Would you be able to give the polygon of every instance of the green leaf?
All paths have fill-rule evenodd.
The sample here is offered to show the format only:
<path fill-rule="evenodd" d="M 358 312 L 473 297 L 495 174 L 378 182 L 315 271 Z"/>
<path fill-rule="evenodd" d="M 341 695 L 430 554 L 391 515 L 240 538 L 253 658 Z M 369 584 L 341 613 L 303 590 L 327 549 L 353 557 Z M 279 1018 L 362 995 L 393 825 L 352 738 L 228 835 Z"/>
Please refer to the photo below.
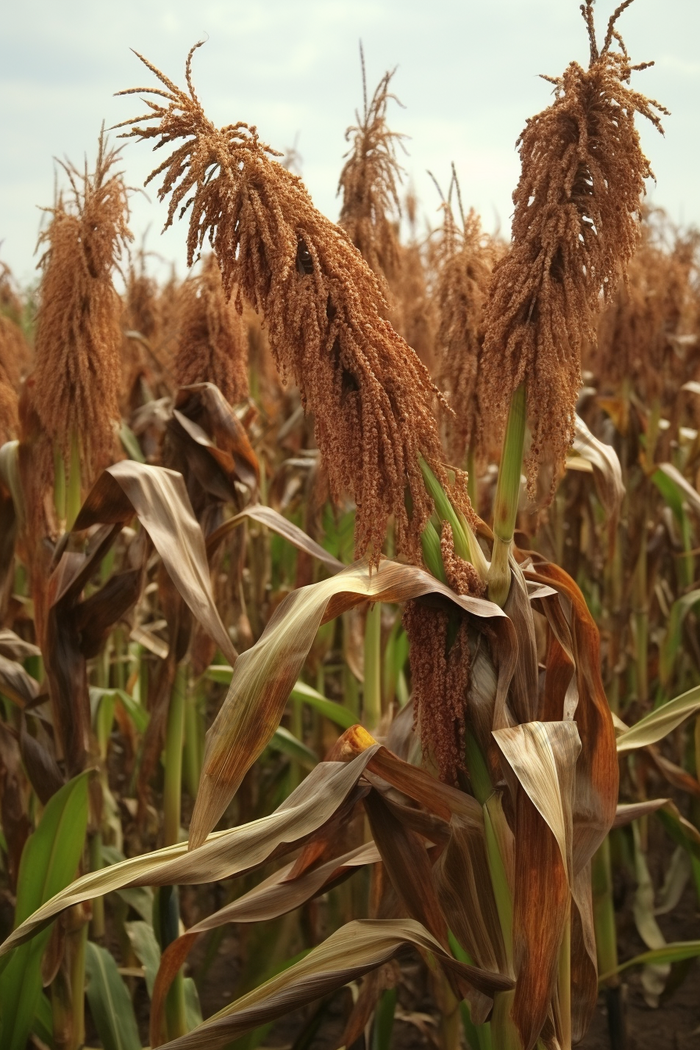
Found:
<path fill-rule="evenodd" d="M 193 978 L 187 977 L 183 981 L 184 987 L 185 1010 L 188 1029 L 191 1030 L 204 1022 L 197 988 Z"/>
<path fill-rule="evenodd" d="M 302 682 L 298 680 L 290 695 L 290 699 L 298 703 L 307 703 L 319 713 L 342 728 L 347 729 L 356 723 L 356 716 L 350 711 L 324 696 L 316 690 Z"/>
<path fill-rule="evenodd" d="M 643 718 L 636 724 L 619 735 L 616 743 L 618 754 L 656 743 L 671 732 L 686 719 L 700 710 L 700 685 L 692 689 L 659 707 Z"/>
<path fill-rule="evenodd" d="M 160 963 L 161 951 L 151 924 L 145 921 L 139 920 L 125 923 L 126 932 L 134 952 L 144 968 L 146 983 L 149 999 L 152 995 L 153 987 Z"/>
<path fill-rule="evenodd" d="M 116 962 L 110 953 L 92 942 L 88 942 L 86 954 L 87 996 L 91 1014 L 105 1050 L 141 1050 L 141 1042 L 131 1000 L 125 985 L 119 973 Z"/>
<path fill-rule="evenodd" d="M 280 752 L 295 760 L 305 768 L 310 769 L 317 765 L 319 760 L 317 755 L 300 740 L 284 727 L 279 726 L 275 731 L 268 746 L 272 749 Z"/>
<path fill-rule="evenodd" d="M 90 699 L 94 718 L 97 707 L 103 699 L 112 699 L 120 702 L 140 735 L 145 733 L 149 720 L 149 712 L 127 692 L 117 688 L 109 689 L 90 687 Z"/>
<path fill-rule="evenodd" d="M 87 770 L 65 785 L 49 800 L 36 831 L 28 838 L 23 851 L 19 870 L 15 926 L 19 925 L 39 907 L 70 883 L 76 873 L 84 845 L 88 814 L 88 779 L 92 770 Z M 0 1046 L 5 1050 L 24 1050 L 40 1004 L 41 988 L 41 959 L 51 931 L 48 926 L 31 942 L 20 947 L 11 955 L 0 977 Z"/>
<path fill-rule="evenodd" d="M 666 686 L 670 679 L 673 671 L 675 660 L 682 643 L 682 631 L 684 620 L 690 610 L 700 603 L 700 589 L 696 589 L 683 595 L 673 603 L 670 611 L 666 635 L 660 649 L 659 670 L 659 678 L 662 686 Z"/>
<path fill-rule="evenodd" d="M 119 433 L 121 443 L 129 458 L 140 463 L 145 463 L 146 461 L 137 439 L 134 433 L 126 424 L 122 422 Z"/>
<path fill-rule="evenodd" d="M 675 942 L 667 944 L 663 947 L 643 953 L 621 964 L 615 969 L 604 974 L 599 977 L 599 983 L 602 983 L 614 975 L 630 967 L 640 965 L 660 965 L 674 963 L 700 955 L 700 940 L 684 942 Z"/>
<path fill-rule="evenodd" d="M 53 1026 L 53 1021 L 51 1004 L 46 994 L 42 993 L 39 999 L 32 1030 L 39 1040 L 52 1050 L 54 1049 Z"/>
<path fill-rule="evenodd" d="M 344 729 L 348 729 L 358 721 L 355 715 L 337 703 L 324 696 L 315 689 L 298 680 L 290 695 L 291 700 L 298 703 L 306 703 L 335 724 Z M 234 669 L 227 665 L 211 665 L 205 675 L 208 679 L 223 684 L 230 684 Z"/>

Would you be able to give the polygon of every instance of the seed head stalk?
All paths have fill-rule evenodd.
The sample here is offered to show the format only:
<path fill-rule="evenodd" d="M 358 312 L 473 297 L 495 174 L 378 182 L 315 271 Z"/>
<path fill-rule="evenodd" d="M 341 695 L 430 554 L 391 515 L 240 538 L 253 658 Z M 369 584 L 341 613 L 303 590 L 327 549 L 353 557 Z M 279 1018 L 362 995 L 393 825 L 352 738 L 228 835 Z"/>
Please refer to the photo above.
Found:
<path fill-rule="evenodd" d="M 518 510 L 523 462 L 527 409 L 525 385 L 521 384 L 514 393 L 510 405 L 497 484 L 494 511 L 494 540 L 492 558 L 488 579 L 489 596 L 490 600 L 503 607 L 509 594 L 511 574 L 509 562 Z"/>

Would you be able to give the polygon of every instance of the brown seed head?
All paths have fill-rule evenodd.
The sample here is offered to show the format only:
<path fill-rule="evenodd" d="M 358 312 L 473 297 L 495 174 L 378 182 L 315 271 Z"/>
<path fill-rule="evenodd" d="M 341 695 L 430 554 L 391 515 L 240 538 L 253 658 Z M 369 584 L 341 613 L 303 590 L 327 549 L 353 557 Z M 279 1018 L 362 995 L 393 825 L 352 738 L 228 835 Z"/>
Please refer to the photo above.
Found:
<path fill-rule="evenodd" d="M 601 316 L 598 328 L 597 349 L 590 362 L 604 389 L 615 391 L 623 380 L 628 379 L 634 391 L 648 406 L 658 397 L 667 410 L 676 402 L 679 386 L 693 374 L 691 360 L 695 351 L 695 279 L 698 272 L 698 233 L 682 234 L 672 229 L 662 213 L 649 214 L 643 225 L 643 237 L 639 248 L 629 265 L 627 279 L 618 289 L 613 301 Z"/>
<path fill-rule="evenodd" d="M 348 490 L 357 503 L 356 550 L 378 560 L 390 515 L 395 517 L 397 550 L 420 560 L 419 535 L 432 510 L 417 460 L 421 452 L 443 484 L 448 484 L 432 408 L 438 394 L 425 367 L 382 315 L 386 305 L 377 279 L 345 232 L 316 210 L 300 178 L 272 159 L 278 154 L 259 140 L 257 129 L 241 122 L 218 129 L 206 118 L 191 81 L 192 48 L 186 63 L 187 92 L 181 90 L 143 59 L 161 83 L 147 116 L 124 122 L 129 135 L 175 148 L 148 179 L 163 175 L 159 198 L 170 197 L 166 228 L 178 209 L 189 210 L 188 261 L 190 265 L 207 238 L 214 248 L 227 296 L 234 290 L 238 308 L 246 301 L 264 318 L 273 355 L 280 370 L 298 385 L 304 405 L 315 413 L 317 443 L 324 457 L 334 498 Z M 410 494 L 411 518 L 406 508 L 407 489 Z"/>
<path fill-rule="evenodd" d="M 398 192 L 402 171 L 396 157 L 395 146 L 404 137 L 389 129 L 386 117 L 389 100 L 399 101 L 388 89 L 395 70 L 384 74 L 368 104 L 364 55 L 361 49 L 364 108 L 362 115 L 356 113 L 356 125 L 347 128 L 345 138 L 353 143 L 340 176 L 338 191 L 343 197 L 339 222 L 375 274 L 386 279 L 390 284 L 396 279 L 400 266 L 400 248 L 398 236 L 398 219 L 400 215 L 400 202 Z"/>
<path fill-rule="evenodd" d="M 643 115 L 660 131 L 659 113 L 667 110 L 628 87 L 631 73 L 650 64 L 632 66 L 616 27 L 618 17 L 631 1 L 621 4 L 610 19 L 603 47 L 598 50 L 593 27 L 592 0 L 581 6 L 589 33 L 591 58 L 588 70 L 573 62 L 559 79 L 546 78 L 555 85 L 555 102 L 528 122 L 519 140 L 522 170 L 514 198 L 511 251 L 495 269 L 488 306 L 480 383 L 482 400 L 503 421 L 514 390 L 525 382 L 532 442 L 528 465 L 529 489 L 533 493 L 539 464 L 545 459 L 560 467 L 573 438 L 575 404 L 580 382 L 580 353 L 585 340 L 592 339 L 594 322 L 602 297 L 609 298 L 635 249 L 639 234 L 639 214 L 645 179 L 653 175 L 634 124 L 635 113 Z"/>
<path fill-rule="evenodd" d="M 443 226 L 434 257 L 437 272 L 434 291 L 439 323 L 436 342 L 438 361 L 437 381 L 446 394 L 455 414 L 446 420 L 448 451 L 454 462 L 462 463 L 467 450 L 477 451 L 478 439 L 484 436 L 480 425 L 477 395 L 477 382 L 481 345 L 483 341 L 483 317 L 491 272 L 495 259 L 494 243 L 483 232 L 479 218 L 472 209 L 464 217 L 458 185 L 454 171 L 450 190 L 456 191 L 460 217 L 455 216 L 451 191 L 443 204 Z"/>
<path fill-rule="evenodd" d="M 414 719 L 418 727 L 424 753 L 433 755 L 442 780 L 457 785 L 459 771 L 465 768 L 465 726 L 470 675 L 469 619 L 457 610 L 438 607 L 418 599 L 406 603 L 403 618 L 403 624 L 409 637 Z M 448 584 L 456 593 L 483 596 L 485 588 L 473 566 L 460 558 L 455 552 L 452 531 L 448 523 L 443 523 L 441 546 Z"/>
<path fill-rule="evenodd" d="M 105 135 L 100 135 L 95 173 L 81 172 L 69 164 L 62 165 L 71 185 L 67 200 L 60 196 L 50 212 L 51 222 L 38 241 L 47 247 L 39 265 L 43 270 L 35 348 L 36 360 L 31 387 L 32 404 L 48 438 L 58 446 L 68 463 L 73 434 L 79 443 L 84 486 L 90 485 L 97 472 L 112 458 L 121 379 L 121 301 L 112 284 L 112 274 L 131 236 L 127 224 L 127 191 L 120 174 L 113 171 L 119 151 L 108 149 Z"/>
<path fill-rule="evenodd" d="M 4 372 L 7 382 L 17 391 L 22 380 L 31 368 L 32 356 L 32 351 L 19 325 L 13 321 L 11 317 L 0 314 L 0 369 Z"/>
<path fill-rule="evenodd" d="M 248 352 L 246 328 L 242 317 L 226 297 L 223 289 L 220 270 L 214 256 L 210 254 L 204 259 L 201 273 L 184 284 L 180 294 L 178 342 L 175 369 L 177 383 L 181 386 L 204 382 L 215 383 L 229 404 L 236 404 L 248 396 L 247 360 Z"/>

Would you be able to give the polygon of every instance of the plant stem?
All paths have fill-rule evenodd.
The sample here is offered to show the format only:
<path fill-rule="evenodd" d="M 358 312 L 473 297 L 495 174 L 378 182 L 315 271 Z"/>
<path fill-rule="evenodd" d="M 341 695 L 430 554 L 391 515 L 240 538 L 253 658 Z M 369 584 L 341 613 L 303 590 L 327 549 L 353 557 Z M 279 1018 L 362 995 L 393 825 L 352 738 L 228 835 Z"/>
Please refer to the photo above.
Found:
<path fill-rule="evenodd" d="M 105 935 L 105 920 L 104 897 L 100 896 L 93 901 L 92 910 L 92 916 L 90 926 L 92 938 L 96 940 L 102 940 Z M 102 832 L 98 830 L 88 836 L 89 848 L 90 871 L 98 871 L 103 867 L 102 842 Z"/>
<path fill-rule="evenodd" d="M 183 742 L 185 711 L 186 685 L 187 676 L 185 668 L 181 663 L 177 669 L 172 689 L 167 721 L 165 751 L 164 806 L 164 845 L 176 844 L 179 840 L 181 820 L 181 802 Z"/>
<path fill-rule="evenodd" d="M 85 1039 L 85 959 L 88 928 L 87 922 L 83 921 L 80 928 L 70 933 L 68 937 L 70 945 L 70 975 L 72 1026 L 71 1050 L 78 1050 L 84 1045 Z"/>
<path fill-rule="evenodd" d="M 648 699 L 648 613 L 647 568 L 646 517 L 645 516 L 640 549 L 634 576 L 634 607 L 637 700 L 644 705 Z"/>
<path fill-rule="evenodd" d="M 365 630 L 364 649 L 364 683 L 363 706 L 364 721 L 366 726 L 371 729 L 376 728 L 381 720 L 382 711 L 381 698 L 381 603 L 375 602 L 370 605 L 367 615 Z"/>
<path fill-rule="evenodd" d="M 187 683 L 187 668 L 182 662 L 177 669 L 172 689 L 166 730 L 164 796 L 164 845 L 177 844 L 180 836 L 183 748 Z M 179 911 L 177 886 L 163 886 L 158 893 L 158 907 L 161 948 L 162 950 L 179 935 Z M 173 1039 L 188 1032 L 184 995 L 184 977 L 181 969 L 172 984 L 167 997 L 165 1010 L 168 1039 Z"/>
<path fill-rule="evenodd" d="M 390 1050 L 394 1019 L 394 1015 L 397 999 L 397 992 L 395 988 L 388 988 L 382 994 L 376 1008 L 372 1036 L 372 1050 Z"/>
<path fill-rule="evenodd" d="M 494 540 L 491 567 L 489 573 L 489 599 L 503 607 L 510 589 L 510 574 L 509 559 L 518 511 L 526 422 L 526 398 L 525 387 L 522 383 L 513 394 L 509 412 L 498 478 L 494 509 Z"/>
<path fill-rule="evenodd" d="M 194 799 L 197 793 L 201 772 L 201 763 L 202 759 L 200 735 L 200 724 L 197 693 L 193 690 L 186 698 L 185 702 L 184 751 L 184 778 L 190 798 Z"/>

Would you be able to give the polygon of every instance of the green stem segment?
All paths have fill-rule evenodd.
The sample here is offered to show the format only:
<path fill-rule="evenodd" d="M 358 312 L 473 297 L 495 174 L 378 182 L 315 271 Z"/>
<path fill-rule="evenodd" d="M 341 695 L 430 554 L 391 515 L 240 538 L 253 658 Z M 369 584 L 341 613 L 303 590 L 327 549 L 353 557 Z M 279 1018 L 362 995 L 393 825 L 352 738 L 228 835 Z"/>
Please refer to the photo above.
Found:
<path fill-rule="evenodd" d="M 186 688 L 186 669 L 180 664 L 177 669 L 171 695 L 167 721 L 165 751 L 164 804 L 164 845 L 176 844 L 179 840 L 181 819 L 181 801 L 183 746 Z"/>
<path fill-rule="evenodd" d="M 371 729 L 376 728 L 381 720 L 382 711 L 381 696 L 381 603 L 375 602 L 370 605 L 367 615 L 365 630 L 364 653 L 364 720 L 367 727 Z"/>
<path fill-rule="evenodd" d="M 164 795 L 164 832 L 165 846 L 178 843 L 180 835 L 183 748 L 187 683 L 187 668 L 181 663 L 177 669 L 171 694 L 166 731 Z M 158 914 L 161 950 L 179 935 L 179 911 L 177 887 L 165 886 L 159 890 L 156 905 Z M 172 984 L 167 997 L 165 1010 L 168 1039 L 173 1039 L 188 1032 L 184 994 L 184 976 L 181 969 Z"/>
<path fill-rule="evenodd" d="M 526 396 L 525 385 L 521 384 L 514 393 L 511 401 L 498 478 L 494 510 L 494 541 L 491 567 L 489 573 L 489 599 L 503 607 L 510 589 L 510 574 L 509 559 L 514 534 L 519 502 L 526 423 Z"/>

